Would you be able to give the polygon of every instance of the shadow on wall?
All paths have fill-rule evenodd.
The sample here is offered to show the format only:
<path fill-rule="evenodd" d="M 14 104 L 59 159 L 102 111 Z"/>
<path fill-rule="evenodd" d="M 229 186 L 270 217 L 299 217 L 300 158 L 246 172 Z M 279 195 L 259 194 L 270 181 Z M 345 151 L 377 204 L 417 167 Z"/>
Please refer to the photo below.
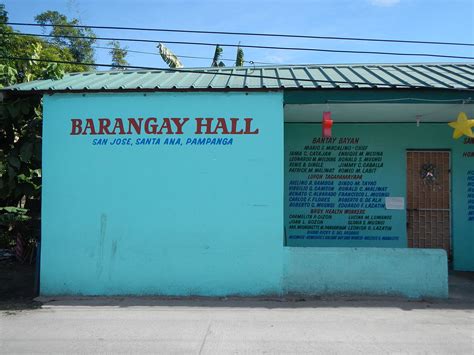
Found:
<path fill-rule="evenodd" d="M 454 272 L 449 276 L 450 292 L 450 299 L 426 299 L 416 300 L 399 297 L 387 296 L 372 297 L 368 296 L 346 296 L 314 297 L 295 295 L 284 297 L 179 297 L 62 297 L 56 298 L 40 297 L 36 300 L 44 303 L 43 307 L 65 306 L 108 307 L 116 308 L 133 307 L 177 307 L 188 308 L 192 307 L 233 308 L 295 309 L 314 308 L 366 308 L 370 307 L 377 308 L 396 308 L 407 311 L 425 309 L 474 310 L 474 272 Z"/>

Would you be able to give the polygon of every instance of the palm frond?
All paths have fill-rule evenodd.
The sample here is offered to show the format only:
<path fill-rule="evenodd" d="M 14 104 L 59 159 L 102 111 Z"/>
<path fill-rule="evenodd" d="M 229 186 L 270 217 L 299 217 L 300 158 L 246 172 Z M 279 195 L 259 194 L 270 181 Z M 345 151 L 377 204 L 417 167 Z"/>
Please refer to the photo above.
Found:
<path fill-rule="evenodd" d="M 182 64 L 176 55 L 171 52 L 166 46 L 161 43 L 160 42 L 158 46 L 159 52 L 163 60 L 167 63 L 170 68 L 182 68 L 183 66 Z"/>

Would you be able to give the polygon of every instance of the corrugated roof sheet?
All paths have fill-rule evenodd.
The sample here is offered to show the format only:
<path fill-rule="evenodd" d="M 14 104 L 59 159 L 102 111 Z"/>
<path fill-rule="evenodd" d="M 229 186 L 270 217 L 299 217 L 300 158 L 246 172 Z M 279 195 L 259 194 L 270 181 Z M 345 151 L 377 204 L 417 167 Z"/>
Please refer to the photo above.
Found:
<path fill-rule="evenodd" d="M 474 64 L 466 63 L 421 63 L 419 64 L 374 64 L 334 65 L 305 65 L 283 66 L 205 68 L 193 68 L 176 71 L 160 70 L 116 71 L 100 71 L 68 74 L 59 80 L 44 80 L 20 84 L 2 89 L 6 91 L 91 91 L 104 90 L 108 91 L 121 90 L 214 90 L 237 89 L 310 89 L 321 88 L 325 89 L 340 88 L 407 88 L 474 89 Z"/>

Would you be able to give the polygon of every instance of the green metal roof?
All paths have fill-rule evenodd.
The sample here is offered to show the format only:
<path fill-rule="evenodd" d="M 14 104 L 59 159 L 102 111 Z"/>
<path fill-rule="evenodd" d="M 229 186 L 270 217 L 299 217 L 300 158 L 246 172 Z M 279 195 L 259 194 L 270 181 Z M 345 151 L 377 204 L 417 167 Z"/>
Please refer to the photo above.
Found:
<path fill-rule="evenodd" d="M 304 65 L 282 66 L 245 67 L 199 68 L 172 70 L 101 71 L 68 74 L 59 80 L 34 81 L 4 88 L 3 91 L 29 92 L 99 91 L 125 90 L 129 91 L 150 90 L 214 90 L 283 89 L 329 89 L 404 88 L 474 89 L 474 64 L 466 63 L 422 63 L 418 64 L 365 64 L 343 65 Z"/>

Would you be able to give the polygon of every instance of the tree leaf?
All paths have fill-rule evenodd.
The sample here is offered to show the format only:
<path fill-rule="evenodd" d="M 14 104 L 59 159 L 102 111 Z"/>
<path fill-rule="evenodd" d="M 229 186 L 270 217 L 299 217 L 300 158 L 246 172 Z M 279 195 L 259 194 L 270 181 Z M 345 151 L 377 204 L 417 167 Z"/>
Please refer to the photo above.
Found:
<path fill-rule="evenodd" d="M 158 46 L 159 52 L 163 60 L 168 64 L 170 68 L 182 68 L 183 66 L 177 56 L 173 53 L 165 46 L 161 43 L 160 42 Z"/>
<path fill-rule="evenodd" d="M 215 51 L 211 65 L 213 67 L 221 66 L 220 63 L 224 64 L 220 60 L 222 55 L 223 49 L 218 45 L 216 45 Z"/>
<path fill-rule="evenodd" d="M 10 213 L 26 214 L 28 211 L 28 209 L 21 208 L 12 206 L 7 206 L 3 207 L 0 207 L 0 211 L 2 211 Z"/>
<path fill-rule="evenodd" d="M 237 52 L 235 66 L 243 66 L 244 64 L 244 54 L 243 50 L 239 47 L 238 46 Z"/>
<path fill-rule="evenodd" d="M 28 179 L 26 175 L 24 174 L 21 174 L 17 175 L 17 180 L 20 182 L 28 182 Z"/>

